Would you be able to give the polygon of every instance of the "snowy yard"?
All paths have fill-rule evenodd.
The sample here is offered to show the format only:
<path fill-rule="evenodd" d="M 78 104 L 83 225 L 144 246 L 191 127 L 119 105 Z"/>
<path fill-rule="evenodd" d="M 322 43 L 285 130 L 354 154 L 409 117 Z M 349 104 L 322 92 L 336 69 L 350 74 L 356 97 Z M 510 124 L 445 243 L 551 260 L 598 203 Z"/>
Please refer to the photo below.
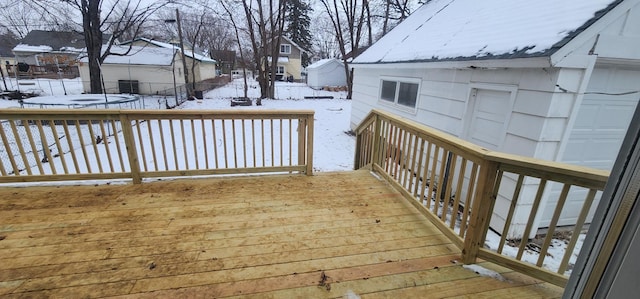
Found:
<path fill-rule="evenodd" d="M 252 106 L 248 107 L 240 106 L 230 107 L 230 98 L 242 96 L 242 80 L 238 79 L 223 87 L 204 93 L 204 100 L 187 101 L 176 109 L 192 109 L 201 110 L 205 109 L 220 110 L 261 110 L 266 109 L 311 110 L 315 111 L 314 158 L 314 171 L 343 171 L 352 170 L 355 145 L 355 138 L 346 134 L 349 130 L 351 102 L 345 99 L 345 93 L 314 90 L 301 83 L 276 82 L 276 99 L 267 99 L 262 101 L 262 106 Z M 82 82 L 78 79 L 52 80 L 47 79 L 29 80 L 20 80 L 20 91 L 37 91 L 44 95 L 63 95 L 65 90 L 69 94 L 82 94 Z M 164 101 L 172 101 L 172 98 L 167 99 L 155 96 L 142 96 L 142 105 L 148 109 L 158 109 L 164 107 Z M 0 103 L 0 108 L 16 107 L 20 106 L 18 101 L 2 99 Z M 254 98 L 259 95 L 259 90 L 255 81 L 250 81 L 249 96 Z M 305 96 L 331 96 L 335 99 L 304 99 Z M 8 87 L 16 87 L 15 81 L 7 80 Z"/>

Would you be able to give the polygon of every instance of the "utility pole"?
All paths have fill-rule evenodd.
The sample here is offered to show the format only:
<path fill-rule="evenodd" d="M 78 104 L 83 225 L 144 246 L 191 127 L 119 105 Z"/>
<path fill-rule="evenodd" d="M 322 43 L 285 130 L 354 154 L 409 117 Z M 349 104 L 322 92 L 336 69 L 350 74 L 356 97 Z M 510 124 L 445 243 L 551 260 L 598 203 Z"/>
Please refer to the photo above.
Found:
<path fill-rule="evenodd" d="M 178 30 L 179 41 L 180 49 L 182 53 L 182 60 L 184 72 L 185 80 L 185 87 L 187 91 L 187 97 L 191 96 L 191 92 L 189 88 L 189 81 L 188 70 L 186 62 L 184 46 L 182 33 L 181 26 L 179 11 L 180 10 L 176 9 L 176 15 Z"/>

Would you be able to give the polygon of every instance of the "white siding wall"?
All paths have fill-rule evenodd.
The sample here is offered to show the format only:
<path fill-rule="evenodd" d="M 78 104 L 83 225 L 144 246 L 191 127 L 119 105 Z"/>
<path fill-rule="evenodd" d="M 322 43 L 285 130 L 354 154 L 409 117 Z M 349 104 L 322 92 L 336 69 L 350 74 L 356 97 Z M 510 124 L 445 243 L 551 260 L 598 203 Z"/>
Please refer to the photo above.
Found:
<path fill-rule="evenodd" d="M 200 81 L 217 77 L 216 72 L 216 67 L 214 63 L 198 63 L 196 66 L 196 70 L 198 74 L 196 77 L 197 81 Z"/>
<path fill-rule="evenodd" d="M 560 142 L 564 124 L 562 119 L 567 118 L 573 105 L 573 98 L 562 97 L 554 98 L 555 83 L 559 75 L 559 70 L 528 69 L 475 70 L 467 69 L 462 70 L 450 69 L 359 69 L 355 69 L 351 125 L 354 129 L 372 108 L 383 109 L 427 125 L 456 136 L 463 136 L 463 132 L 471 88 L 476 84 L 513 86 L 517 87 L 512 117 L 508 126 L 504 150 L 511 153 L 533 156 L 549 159 L 555 159 L 555 151 L 552 156 L 547 152 L 540 152 L 537 146 L 539 142 Z M 402 110 L 378 101 L 380 80 L 381 75 L 399 77 L 421 78 L 421 87 L 416 112 Z M 559 104 L 564 107 L 558 111 L 549 107 Z"/>
<path fill-rule="evenodd" d="M 577 95 L 563 92 L 556 87 L 556 83 L 570 90 L 578 90 L 584 75 L 584 69 L 557 69 L 553 68 L 523 69 L 496 69 L 492 70 L 474 69 L 398 69 L 390 68 L 370 69 L 355 69 L 351 126 L 355 127 L 372 108 L 382 109 L 435 128 L 455 136 L 465 138 L 465 126 L 470 119 L 470 95 L 473 88 L 500 88 L 516 93 L 502 146 L 493 149 L 510 153 L 556 161 L 561 143 L 567 130 L 568 120 L 576 103 Z M 421 78 L 421 86 L 416 112 L 411 112 L 378 102 L 380 79 L 383 76 Z M 521 233 L 527 220 L 529 211 L 537 190 L 538 180 L 526 179 L 511 228 L 511 233 Z M 508 175 L 502 180 L 503 188 L 497 199 L 495 212 L 491 220 L 491 226 L 501 231 L 507 214 L 517 177 Z"/>
<path fill-rule="evenodd" d="M 106 64 L 102 66 L 105 88 L 110 93 L 118 93 L 118 80 L 139 80 L 139 94 L 154 94 L 167 90 L 171 91 L 174 85 L 173 80 L 172 66 L 130 65 L 132 66 Z M 84 63 L 80 68 L 80 72 L 83 83 L 84 92 L 90 92 L 88 63 Z M 181 68 L 176 66 L 175 74 L 176 84 L 180 85 L 184 84 L 184 76 L 181 72 Z"/>
<path fill-rule="evenodd" d="M 371 109 L 383 109 L 397 114 L 403 117 L 420 122 L 456 136 L 461 133 L 463 117 L 469 92 L 468 85 L 470 81 L 471 71 L 467 70 L 461 70 L 433 69 L 429 70 L 421 69 L 359 69 L 355 68 L 351 125 L 354 129 Z M 378 101 L 379 95 L 380 76 L 387 76 L 409 78 L 421 78 L 421 84 L 416 111 L 407 111 Z"/>
<path fill-rule="evenodd" d="M 365 66 L 355 69 L 351 126 L 355 127 L 372 108 L 384 109 L 406 118 L 411 119 L 456 136 L 465 137 L 465 123 L 469 121 L 470 96 L 473 86 L 492 85 L 516 86 L 516 95 L 501 151 L 555 161 L 579 161 L 581 157 L 573 157 L 580 152 L 573 149 L 565 152 L 578 112 L 583 104 L 584 95 L 596 56 L 599 63 L 626 67 L 625 76 L 614 80 L 619 83 L 626 80 L 632 81 L 624 91 L 638 90 L 639 82 L 636 78 L 640 75 L 640 26 L 640 3 L 625 2 L 621 5 L 627 10 L 621 15 L 608 14 L 553 55 L 549 61 L 558 68 L 511 68 L 497 67 L 493 69 L 433 69 L 414 64 L 409 69 L 385 65 L 378 67 Z M 380 78 L 384 76 L 421 78 L 421 89 L 416 112 L 409 112 L 378 102 Z M 496 206 L 497 213 L 492 217 L 492 227 L 501 227 L 510 202 L 509 197 L 516 178 L 508 176 L 502 180 L 506 190 L 499 196 Z M 561 224 L 570 224 L 581 200 L 572 201 L 574 196 L 583 196 L 584 191 L 571 192 L 569 202 L 562 215 Z M 542 207 L 545 212 L 537 214 L 541 225 L 547 224 L 552 212 L 551 207 L 559 189 L 547 193 L 550 203 Z M 520 201 L 512 229 L 517 231 L 523 221 L 530 202 Z M 522 197 L 533 197 L 538 184 L 536 180 L 526 180 Z M 600 91 L 603 85 L 610 87 L 610 83 L 595 77 L 589 85 L 589 90 Z M 604 148 L 601 150 L 613 153 L 619 149 Z M 604 71 L 596 69 L 593 76 L 597 76 Z M 517 66 L 518 60 L 507 61 Z"/>

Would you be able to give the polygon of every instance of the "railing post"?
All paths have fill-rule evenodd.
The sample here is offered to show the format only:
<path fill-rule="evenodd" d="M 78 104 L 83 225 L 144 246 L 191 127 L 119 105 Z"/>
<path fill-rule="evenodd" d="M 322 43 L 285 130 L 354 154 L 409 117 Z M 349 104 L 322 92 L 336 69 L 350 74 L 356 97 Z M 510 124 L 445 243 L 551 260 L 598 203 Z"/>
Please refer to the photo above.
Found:
<path fill-rule="evenodd" d="M 305 165 L 306 149 L 306 143 L 307 119 L 305 118 L 299 118 L 298 121 L 298 166 Z"/>
<path fill-rule="evenodd" d="M 356 133 L 356 143 L 354 159 L 354 169 L 356 170 L 365 165 L 369 163 L 370 170 L 373 170 L 373 165 L 379 152 L 379 142 L 380 138 L 379 134 L 380 128 L 380 118 L 376 113 L 373 117 L 373 121 L 374 127 L 373 131 L 369 131 L 365 129 L 360 133 Z M 369 161 L 363 161 L 366 163 L 361 163 L 363 158 L 364 157 L 369 157 Z M 366 139 L 371 138 L 370 144 L 366 147 L 367 144 Z M 367 155 L 365 151 L 369 151 L 367 150 L 371 150 L 371 154 Z M 366 134 L 371 134 L 371 137 L 370 137 Z M 369 127 L 370 125 L 366 126 Z"/>
<path fill-rule="evenodd" d="M 381 121 L 380 117 L 376 113 L 374 120 L 374 127 L 372 145 L 372 149 L 370 165 L 371 170 L 375 169 L 374 168 L 374 164 L 377 163 L 381 163 L 378 160 L 379 153 L 380 149 L 380 145 L 381 125 Z"/>
<path fill-rule="evenodd" d="M 485 239 L 496 198 L 495 199 L 494 190 L 498 169 L 498 163 L 491 161 L 485 160 L 479 173 L 477 188 L 472 202 L 470 222 L 464 240 L 464 246 L 462 250 L 462 263 L 469 264 L 475 263 L 479 250 L 483 245 Z"/>
<path fill-rule="evenodd" d="M 353 166 L 354 170 L 358 170 L 359 168 L 361 156 L 362 147 L 363 141 L 362 133 L 358 133 L 356 130 L 356 140 L 354 158 L 353 162 Z"/>
<path fill-rule="evenodd" d="M 311 176 L 313 173 L 313 150 L 314 128 L 314 114 L 309 114 L 306 121 L 307 135 L 306 145 L 307 151 L 306 158 L 307 156 L 306 167 L 306 175 Z"/>
<path fill-rule="evenodd" d="M 141 174 L 140 170 L 139 163 L 136 146 L 130 119 L 129 116 L 120 112 L 120 121 L 122 126 L 122 130 L 129 162 L 130 164 L 131 174 L 134 184 L 141 184 Z"/>

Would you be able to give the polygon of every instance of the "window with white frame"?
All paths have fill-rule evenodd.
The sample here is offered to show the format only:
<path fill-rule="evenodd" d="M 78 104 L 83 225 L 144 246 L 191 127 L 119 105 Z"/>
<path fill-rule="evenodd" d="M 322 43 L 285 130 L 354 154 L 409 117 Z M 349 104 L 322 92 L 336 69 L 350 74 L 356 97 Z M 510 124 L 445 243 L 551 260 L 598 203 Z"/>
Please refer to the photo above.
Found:
<path fill-rule="evenodd" d="M 403 78 L 381 78 L 380 99 L 384 102 L 390 103 L 404 107 L 414 109 L 416 109 L 419 90 L 419 79 Z"/>
<path fill-rule="evenodd" d="M 289 44 L 281 44 L 280 47 L 280 53 L 283 54 L 291 54 L 291 45 Z"/>
<path fill-rule="evenodd" d="M 280 65 L 278 65 L 277 68 L 277 74 L 284 74 L 285 72 L 285 67 Z"/>

